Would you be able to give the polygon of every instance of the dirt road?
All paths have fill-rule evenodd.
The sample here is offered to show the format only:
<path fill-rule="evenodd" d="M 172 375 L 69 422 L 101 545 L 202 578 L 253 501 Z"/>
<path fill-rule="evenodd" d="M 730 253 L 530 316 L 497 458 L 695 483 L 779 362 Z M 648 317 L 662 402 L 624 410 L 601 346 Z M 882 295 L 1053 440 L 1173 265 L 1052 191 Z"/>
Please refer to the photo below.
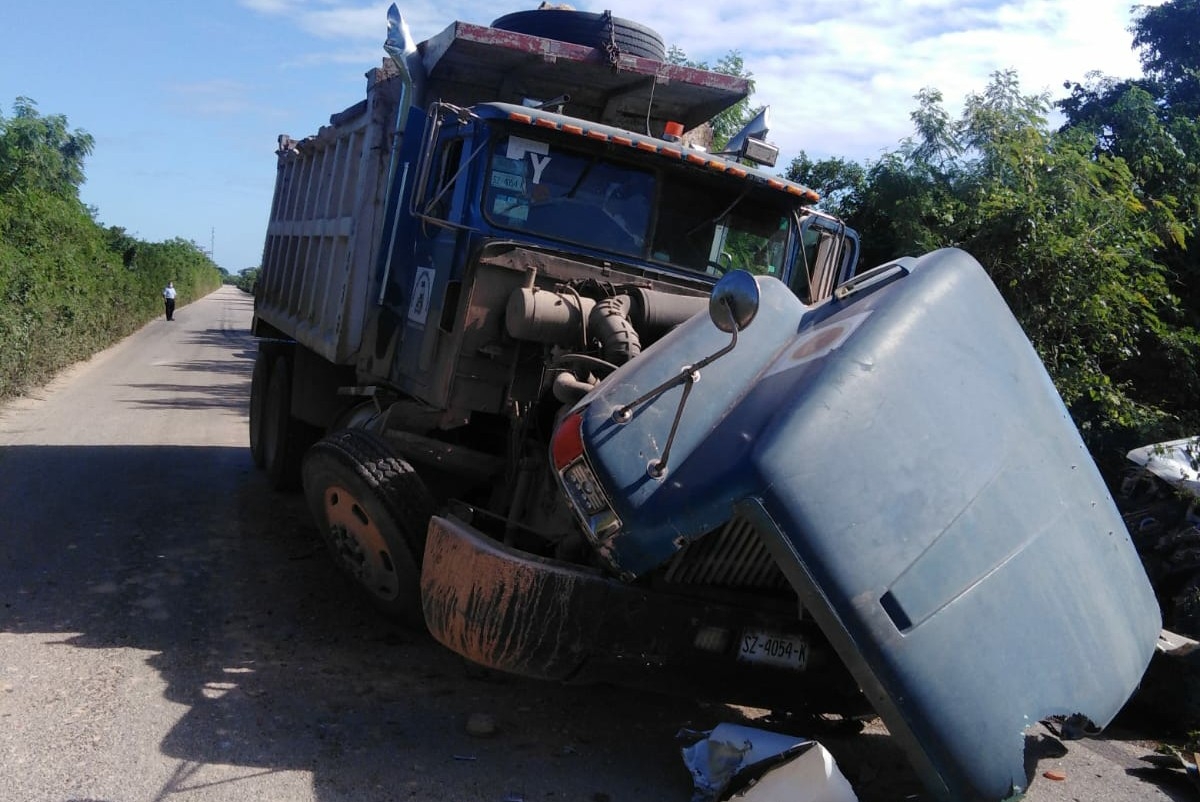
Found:
<path fill-rule="evenodd" d="M 48 387 L 0 412 L 0 802 L 188 800 L 461 800 L 546 802 L 687 801 L 693 788 L 673 737 L 681 727 L 702 729 L 757 713 L 607 688 L 573 688 L 516 680 L 473 669 L 420 634 L 394 626 L 360 603 L 319 549 L 301 498 L 271 493 L 253 469 L 245 442 L 246 406 L 254 343 L 248 334 L 250 298 L 226 287 L 67 373 Z M 1185 784 L 1135 770 L 1145 747 L 1131 737 L 1065 745 L 1047 737 L 1031 739 L 1043 756 L 1028 800 L 1145 800 L 1190 798 Z M 823 740 L 864 801 L 914 798 L 921 789 L 887 735 L 877 726 L 852 736 L 841 723 L 779 722 Z M 471 717 L 494 722 L 495 732 L 482 738 L 467 733 Z M 1041 772 L 1061 769 L 1066 780 L 1048 781 Z"/>

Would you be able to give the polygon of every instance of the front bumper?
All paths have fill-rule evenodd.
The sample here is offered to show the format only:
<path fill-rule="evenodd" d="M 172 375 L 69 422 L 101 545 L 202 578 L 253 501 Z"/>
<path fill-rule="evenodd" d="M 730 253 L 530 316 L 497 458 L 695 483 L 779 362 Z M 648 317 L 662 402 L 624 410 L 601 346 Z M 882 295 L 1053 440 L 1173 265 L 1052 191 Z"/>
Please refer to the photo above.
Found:
<path fill-rule="evenodd" d="M 714 700 L 781 709 L 858 714 L 870 711 L 866 701 L 815 625 L 771 613 L 632 586 L 579 566 L 536 556 L 504 546 L 457 519 L 434 517 L 430 524 L 423 563 L 421 589 L 425 619 L 432 635 L 442 644 L 477 664 L 522 676 L 576 683 L 604 682 Z M 737 661 L 736 650 L 742 632 L 753 629 L 780 631 L 805 638 L 809 645 L 807 669 L 800 671 Z"/>

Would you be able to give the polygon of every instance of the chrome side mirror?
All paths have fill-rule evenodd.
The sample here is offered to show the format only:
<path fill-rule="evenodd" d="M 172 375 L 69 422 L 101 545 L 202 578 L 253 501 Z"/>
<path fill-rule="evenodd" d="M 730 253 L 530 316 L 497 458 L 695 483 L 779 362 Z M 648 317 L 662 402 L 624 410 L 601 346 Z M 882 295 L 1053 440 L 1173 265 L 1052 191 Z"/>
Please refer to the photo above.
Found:
<path fill-rule="evenodd" d="M 743 330 L 750 324 L 756 315 L 760 304 L 760 291 L 754 276 L 748 272 L 736 269 L 724 275 L 714 287 L 710 297 L 709 312 L 711 320 L 718 329 L 727 333 Z"/>

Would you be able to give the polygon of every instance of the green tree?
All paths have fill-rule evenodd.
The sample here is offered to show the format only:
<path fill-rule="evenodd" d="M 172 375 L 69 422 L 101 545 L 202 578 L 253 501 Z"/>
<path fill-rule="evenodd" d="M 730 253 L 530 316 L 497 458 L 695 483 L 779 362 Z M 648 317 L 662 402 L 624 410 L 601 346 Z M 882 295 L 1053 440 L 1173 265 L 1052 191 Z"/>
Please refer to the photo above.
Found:
<path fill-rule="evenodd" d="M 1179 297 L 1171 291 L 1168 270 L 1157 257 L 1167 238 L 1181 236 L 1182 227 L 1170 206 L 1146 199 L 1128 162 L 1114 154 L 1097 152 L 1093 135 L 1082 129 L 1051 130 L 1047 121 L 1051 105 L 1048 96 L 1022 94 L 1015 72 L 996 72 L 983 91 L 967 96 L 961 115 L 954 120 L 945 110 L 941 93 L 931 89 L 920 92 L 912 117 L 914 134 L 864 169 L 835 158 L 816 163 L 802 155 L 792 162 L 787 175 L 827 194 L 826 203 L 861 233 L 866 265 L 947 246 L 961 247 L 973 254 L 990 274 L 1042 358 L 1097 458 L 1105 461 L 1184 420 L 1196 423 L 1193 396 L 1199 388 L 1195 331 L 1179 318 Z M 1153 371 L 1169 363 L 1171 388 Z"/>
<path fill-rule="evenodd" d="M 1161 324 L 1151 343 L 1142 343 L 1141 358 L 1129 375 L 1147 395 L 1156 395 L 1162 408 L 1172 411 L 1169 421 L 1145 439 L 1166 439 L 1195 433 L 1200 427 L 1196 400 L 1200 359 L 1194 330 L 1200 325 L 1200 257 L 1195 246 L 1200 207 L 1200 7 L 1199 0 L 1170 0 L 1158 6 L 1136 6 L 1130 31 L 1145 74 L 1135 79 L 1117 79 L 1091 72 L 1082 83 L 1067 83 L 1069 95 L 1058 103 L 1067 120 L 1065 127 L 1087 137 L 1095 159 L 1119 159 L 1129 168 L 1131 191 L 1150 213 L 1146 225 L 1158 236 L 1152 258 L 1164 268 L 1165 289 Z"/>
<path fill-rule="evenodd" d="M 707 62 L 690 60 L 684 51 L 676 46 L 671 46 L 668 50 L 666 58 L 668 63 L 696 68 L 747 79 L 749 83 L 749 90 L 747 96 L 715 116 L 709 121 L 713 134 L 713 148 L 719 150 L 748 122 L 761 111 L 761 107 L 753 109 L 749 103 L 754 90 L 753 74 L 746 68 L 741 54 L 737 50 L 730 51 L 715 64 L 710 66 Z"/>
<path fill-rule="evenodd" d="M 261 266 L 246 268 L 239 272 L 234 278 L 234 282 L 237 287 L 245 292 L 252 293 L 261 273 Z"/>
<path fill-rule="evenodd" d="M 183 304 L 219 286 L 218 270 L 196 245 L 179 239 L 157 244 L 139 241 L 117 225 L 106 229 L 96 222 L 93 211 L 79 200 L 78 189 L 85 179 L 84 161 L 94 145 L 91 137 L 79 130 L 72 131 L 63 115 L 41 116 L 32 100 L 18 97 L 13 118 L 0 117 L 0 397 L 10 396 L 45 380 L 56 371 L 113 343 L 161 312 L 159 292 L 167 280 L 175 280 Z"/>
<path fill-rule="evenodd" d="M 119 255 L 125 267 L 132 268 L 136 266 L 139 241 L 135 238 L 129 235 L 123 227 L 112 226 L 107 229 L 107 240 L 109 249 L 115 254 Z"/>
<path fill-rule="evenodd" d="M 84 159 L 93 151 L 94 139 L 81 129 L 69 130 L 66 117 L 62 115 L 43 116 L 38 113 L 36 103 L 28 98 L 20 97 L 14 102 L 12 118 L 0 117 L 0 193 L 27 192 L 41 190 L 66 197 L 77 197 L 79 187 L 85 179 L 83 167 Z"/>
<path fill-rule="evenodd" d="M 848 217 L 857 206 L 866 187 L 867 172 L 864 165 L 839 157 L 813 161 L 803 149 L 792 161 L 785 172 L 787 178 L 813 189 L 820 197 L 819 207 L 837 216 Z"/>
<path fill-rule="evenodd" d="M 1169 0 L 1159 6 L 1136 6 L 1132 29 L 1134 48 L 1140 51 L 1140 60 L 1146 76 L 1160 86 L 1159 96 L 1179 113 L 1195 115 L 1200 109 L 1200 0 Z"/>

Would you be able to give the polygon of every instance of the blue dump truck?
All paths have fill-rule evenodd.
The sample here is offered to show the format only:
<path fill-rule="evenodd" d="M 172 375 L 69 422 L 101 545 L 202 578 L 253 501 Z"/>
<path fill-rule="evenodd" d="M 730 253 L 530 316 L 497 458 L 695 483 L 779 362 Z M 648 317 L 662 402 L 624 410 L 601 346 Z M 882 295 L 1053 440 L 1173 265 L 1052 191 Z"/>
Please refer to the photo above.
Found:
<path fill-rule="evenodd" d="M 780 709 L 848 713 L 879 712 L 938 799 L 999 800 L 1027 786 L 1023 731 L 1046 715 L 1079 713 L 1104 726 L 1136 688 L 1160 634 L 1158 607 L 1120 517 L 1038 358 L 980 266 L 963 251 L 945 250 L 861 271 L 855 232 L 814 208 L 815 193 L 770 172 L 776 153 L 758 124 L 716 152 L 705 121 L 748 95 L 746 80 L 666 62 L 662 38 L 642 25 L 605 15 L 557 9 L 509 13 L 487 26 L 458 22 L 417 45 L 393 7 L 383 66 L 369 71 L 366 98 L 302 141 L 283 136 L 252 327 L 259 341 L 251 388 L 250 451 L 275 488 L 301 485 L 333 560 L 383 612 L 425 627 L 446 647 L 486 667 L 549 680 L 643 686 Z"/>

